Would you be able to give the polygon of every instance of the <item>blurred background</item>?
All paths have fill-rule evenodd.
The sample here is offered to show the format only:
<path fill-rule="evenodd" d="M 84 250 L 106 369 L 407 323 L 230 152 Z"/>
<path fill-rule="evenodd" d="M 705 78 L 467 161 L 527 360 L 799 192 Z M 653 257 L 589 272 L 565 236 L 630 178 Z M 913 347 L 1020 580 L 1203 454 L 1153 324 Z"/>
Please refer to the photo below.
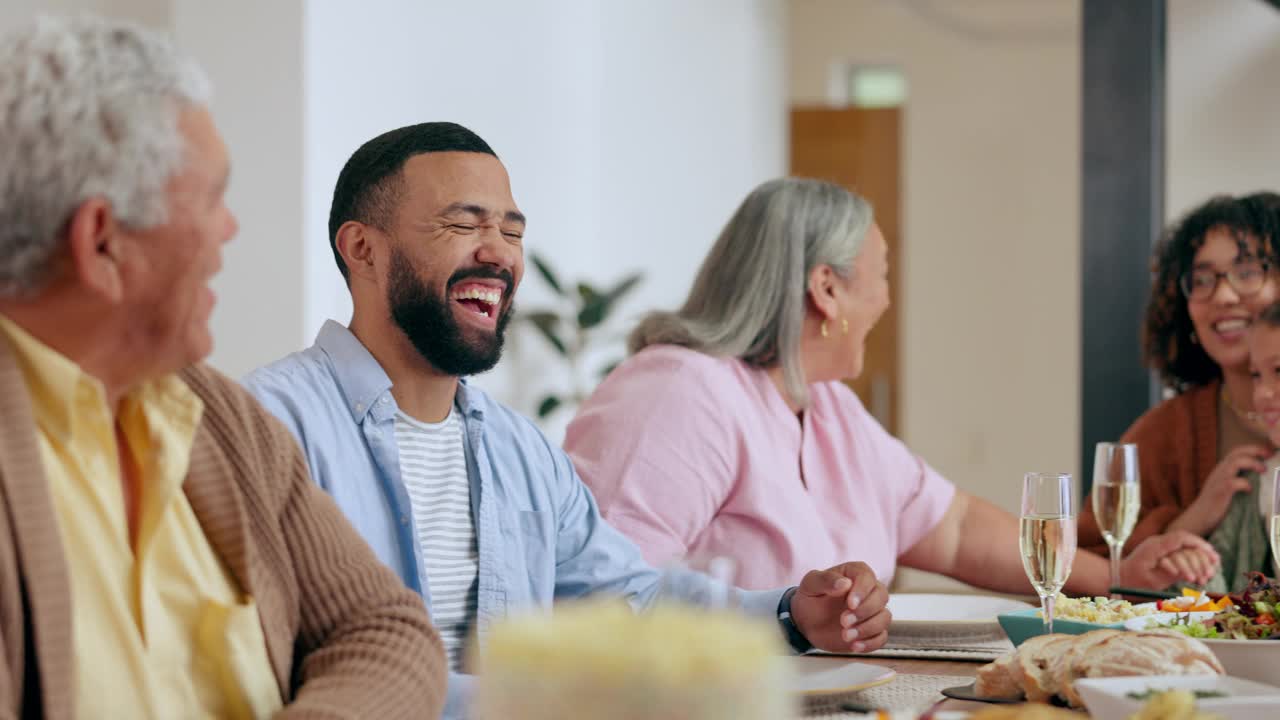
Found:
<path fill-rule="evenodd" d="M 1146 288 L 1145 256 L 1160 225 L 1213 193 L 1280 188 L 1280 10 L 1268 0 L 6 0 L 0 5 L 0 27 L 28 20 L 39 12 L 95 11 L 165 29 L 205 66 L 215 84 L 214 113 L 227 140 L 234 167 L 229 203 L 241 221 L 241 233 L 226 252 L 215 319 L 213 364 L 234 376 L 309 344 L 327 317 L 349 320 L 350 301 L 332 259 L 325 229 L 334 180 L 344 160 L 365 139 L 398 126 L 427 120 L 457 120 L 486 138 L 509 167 L 518 204 L 530 218 L 526 248 L 545 260 L 570 295 L 560 298 L 530 264 L 517 304 L 524 309 L 557 309 L 573 321 L 579 281 L 603 292 L 634 272 L 642 278 L 589 330 L 579 351 L 566 358 L 529 322 L 514 325 L 500 367 L 476 380 L 500 398 L 532 416 L 554 394 L 564 402 L 540 421 L 558 441 L 579 393 L 624 352 L 621 339 L 644 310 L 679 305 L 702 257 L 740 200 L 757 182 L 789 172 L 831 178 L 869 196 L 891 246 L 893 308 L 871 337 L 867 370 L 856 388 L 883 423 L 958 485 L 1016 511 L 1019 481 L 1027 470 L 1080 471 L 1082 448 L 1115 437 L 1149 402 L 1152 392 L 1138 364 L 1138 323 Z M 563 323 L 555 332 L 574 350 L 575 322 Z M 899 581 L 915 588 L 941 581 L 906 575 Z"/>

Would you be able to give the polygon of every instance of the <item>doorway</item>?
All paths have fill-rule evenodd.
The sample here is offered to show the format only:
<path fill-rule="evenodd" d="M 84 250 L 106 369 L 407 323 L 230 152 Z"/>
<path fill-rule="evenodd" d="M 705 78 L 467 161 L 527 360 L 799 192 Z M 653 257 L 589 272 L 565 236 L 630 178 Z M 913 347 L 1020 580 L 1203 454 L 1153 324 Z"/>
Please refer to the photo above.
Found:
<path fill-rule="evenodd" d="M 790 115 L 790 174 L 835 182 L 867 199 L 873 206 L 876 220 L 887 242 L 890 262 L 890 307 L 868 337 L 863 373 L 849 384 L 872 414 L 891 434 L 898 436 L 900 428 L 899 304 L 902 248 L 900 225 L 901 159 L 901 107 L 880 108 L 793 108 Z"/>

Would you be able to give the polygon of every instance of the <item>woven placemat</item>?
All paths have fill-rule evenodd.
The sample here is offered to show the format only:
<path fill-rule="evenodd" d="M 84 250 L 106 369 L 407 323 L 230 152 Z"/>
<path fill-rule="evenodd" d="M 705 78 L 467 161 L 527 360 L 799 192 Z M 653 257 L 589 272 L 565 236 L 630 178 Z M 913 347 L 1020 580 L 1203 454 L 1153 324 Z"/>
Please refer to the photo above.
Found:
<path fill-rule="evenodd" d="M 851 702 L 913 717 L 943 699 L 941 689 L 964 684 L 965 678 L 954 676 L 900 674 L 888 683 L 856 692 L 805 698 L 804 716 L 810 718 L 860 717 L 855 713 L 849 713 L 841 709 L 841 703 Z"/>
<path fill-rule="evenodd" d="M 1006 638 L 985 642 L 921 644 L 891 641 L 886 646 L 872 653 L 851 654 L 847 656 L 856 657 L 908 659 L 929 659 L 959 661 L 989 662 L 1014 650 L 1012 643 Z M 817 652 L 813 654 L 828 654 Z"/>

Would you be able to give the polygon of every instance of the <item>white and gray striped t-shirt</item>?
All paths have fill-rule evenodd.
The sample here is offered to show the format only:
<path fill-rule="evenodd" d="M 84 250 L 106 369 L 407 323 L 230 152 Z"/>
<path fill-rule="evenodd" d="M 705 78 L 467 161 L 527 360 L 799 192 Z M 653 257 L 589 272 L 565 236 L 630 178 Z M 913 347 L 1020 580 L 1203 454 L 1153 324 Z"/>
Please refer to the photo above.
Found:
<path fill-rule="evenodd" d="M 396 418 L 396 437 L 399 451 L 401 475 L 411 503 L 418 541 L 424 560 L 431 600 L 432 619 L 442 638 L 452 668 L 459 671 L 463 648 L 476 615 L 477 599 L 478 545 L 471 510 L 470 490 L 464 448 L 463 426 L 456 412 L 452 411 L 441 423 L 425 423 L 398 412 Z"/>

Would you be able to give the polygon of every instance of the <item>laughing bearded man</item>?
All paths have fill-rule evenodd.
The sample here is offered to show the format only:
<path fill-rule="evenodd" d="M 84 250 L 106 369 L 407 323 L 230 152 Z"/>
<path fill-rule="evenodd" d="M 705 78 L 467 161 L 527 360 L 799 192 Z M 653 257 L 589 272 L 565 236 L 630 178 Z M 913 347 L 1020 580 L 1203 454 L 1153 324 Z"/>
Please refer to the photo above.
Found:
<path fill-rule="evenodd" d="M 659 572 L 645 563 L 635 545 L 601 519 L 594 500 L 565 455 L 530 422 L 461 379 L 496 365 L 522 272 L 525 219 L 513 200 L 506 169 L 486 142 L 456 123 L 427 123 L 393 130 L 365 143 L 350 158 L 338 177 L 329 221 L 330 247 L 352 293 L 354 313 L 349 327 L 328 321 L 311 347 L 252 373 L 244 382 L 254 394 L 295 433 L 306 453 L 314 480 L 333 497 L 383 561 L 424 598 L 448 650 L 451 668 L 445 717 L 464 717 L 473 678 L 462 673 L 465 642 L 514 609 L 549 607 L 554 600 L 601 594 L 625 598 L 638 611 L 662 595 L 702 604 L 723 594 L 710 578 L 690 572 Z M 884 645 L 889 619 L 886 590 L 865 564 L 854 562 L 807 574 L 796 588 L 733 593 L 746 612 L 775 618 L 794 648 L 869 651 Z"/>

